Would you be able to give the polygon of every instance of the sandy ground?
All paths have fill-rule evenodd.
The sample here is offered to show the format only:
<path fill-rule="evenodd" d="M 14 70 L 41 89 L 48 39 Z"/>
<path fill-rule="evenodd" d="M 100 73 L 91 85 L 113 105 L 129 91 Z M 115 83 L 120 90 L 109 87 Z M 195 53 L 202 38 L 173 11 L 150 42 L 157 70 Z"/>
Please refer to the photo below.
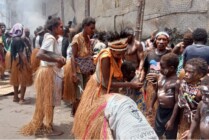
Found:
<path fill-rule="evenodd" d="M 54 122 L 55 129 L 61 130 L 65 133 L 63 135 L 54 137 L 38 137 L 32 136 L 26 137 L 20 134 L 19 131 L 22 126 L 30 121 L 32 117 L 34 111 L 35 103 L 35 91 L 33 86 L 29 87 L 28 86 L 25 97 L 30 100 L 30 104 L 25 105 L 21 105 L 17 103 L 13 102 L 13 97 L 12 95 L 8 96 L 1 96 L 0 99 L 0 139 L 73 139 L 73 137 L 70 132 L 72 127 L 73 119 L 71 116 L 71 110 L 70 106 L 62 102 L 61 106 L 57 107 L 55 107 Z"/>

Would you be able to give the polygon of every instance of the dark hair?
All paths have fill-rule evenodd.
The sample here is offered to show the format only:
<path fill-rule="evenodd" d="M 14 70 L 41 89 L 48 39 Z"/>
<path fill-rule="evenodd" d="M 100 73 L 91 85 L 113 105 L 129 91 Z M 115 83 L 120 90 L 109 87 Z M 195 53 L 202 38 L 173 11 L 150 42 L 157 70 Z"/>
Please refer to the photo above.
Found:
<path fill-rule="evenodd" d="M 206 44 L 207 40 L 208 37 L 207 32 L 204 28 L 198 28 L 194 30 L 192 34 L 194 42 L 204 42 L 202 43 Z"/>
<path fill-rule="evenodd" d="M 83 25 L 79 24 L 74 27 L 76 28 L 71 29 L 69 35 L 69 41 L 72 42 L 74 36 L 80 32 L 82 31 L 82 26 Z"/>
<path fill-rule="evenodd" d="M 121 38 L 125 38 L 131 35 L 134 35 L 134 31 L 133 28 L 129 27 L 126 27 L 126 28 L 122 30 L 120 34 L 121 34 Z"/>
<path fill-rule="evenodd" d="M 113 41 L 121 39 L 120 38 L 120 34 L 119 33 L 115 31 L 116 32 L 110 31 L 109 30 L 106 34 L 106 38 L 108 42 L 112 42 Z"/>
<path fill-rule="evenodd" d="M 177 68 L 179 63 L 178 55 L 177 55 L 173 53 L 168 53 L 164 55 L 161 57 L 161 61 L 162 59 L 166 64 L 167 68 L 168 67 L 174 66 L 172 67 Z"/>
<path fill-rule="evenodd" d="M 88 25 L 95 24 L 96 23 L 95 19 L 91 17 L 86 17 L 82 22 L 82 28 L 86 27 L 84 26 L 90 26 Z"/>
<path fill-rule="evenodd" d="M 193 40 L 192 33 L 191 31 L 186 31 L 183 36 L 183 40 L 185 47 L 193 44 Z"/>
<path fill-rule="evenodd" d="M 67 37 L 70 31 L 69 30 L 68 26 L 64 26 L 63 31 L 63 36 Z"/>
<path fill-rule="evenodd" d="M 208 65 L 206 61 L 204 59 L 200 58 L 191 58 L 193 59 L 189 59 L 186 63 L 187 66 L 188 64 L 193 66 L 196 67 L 197 73 L 202 74 L 203 74 L 204 77 L 207 73 L 208 71 Z"/>
<path fill-rule="evenodd" d="M 121 70 L 125 79 L 126 77 L 128 81 L 131 81 L 134 77 L 136 75 L 133 75 L 133 77 L 129 77 L 132 75 L 130 74 L 134 72 L 135 74 L 136 69 L 131 62 L 125 61 L 124 61 L 121 66 Z"/>
<path fill-rule="evenodd" d="M 105 42 L 107 40 L 106 37 L 106 32 L 104 31 L 98 31 L 97 34 L 98 41 L 99 39 L 101 42 Z"/>
<path fill-rule="evenodd" d="M 59 17 L 55 17 L 49 16 L 47 22 L 46 20 L 45 28 L 50 31 L 52 31 L 54 27 L 56 27 L 60 24 L 60 20 L 61 21 Z"/>

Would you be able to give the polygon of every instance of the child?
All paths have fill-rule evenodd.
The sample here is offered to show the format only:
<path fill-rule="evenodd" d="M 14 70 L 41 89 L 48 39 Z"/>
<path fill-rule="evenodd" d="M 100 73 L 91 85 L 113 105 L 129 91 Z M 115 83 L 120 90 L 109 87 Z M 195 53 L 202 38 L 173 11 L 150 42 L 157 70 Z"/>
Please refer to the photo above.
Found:
<path fill-rule="evenodd" d="M 130 81 L 135 83 L 140 82 L 139 79 L 139 75 L 136 74 L 136 69 L 132 63 L 128 61 L 125 61 L 122 63 L 121 70 L 123 74 L 123 77 L 124 81 L 130 82 Z M 144 100 L 143 93 L 142 95 L 139 89 L 129 88 L 124 89 L 127 91 L 124 91 L 126 95 L 136 102 L 137 105 L 139 110 L 143 113 L 145 113 L 146 109 L 145 103 Z"/>
<path fill-rule="evenodd" d="M 197 111 L 190 127 L 189 133 L 187 137 L 189 139 L 191 139 L 195 130 L 196 127 L 200 125 L 200 135 L 201 139 L 209 139 L 209 125 L 208 127 L 209 119 L 209 88 L 206 86 L 200 86 L 200 88 L 202 96 L 202 101 L 199 102 L 197 109 Z"/>
<path fill-rule="evenodd" d="M 198 87 L 200 84 L 200 79 L 206 75 L 208 70 L 208 66 L 206 61 L 201 58 L 192 58 L 187 61 L 185 67 L 184 66 L 185 74 L 184 79 L 180 81 L 179 80 L 178 86 L 179 84 L 178 99 L 178 106 L 182 109 L 183 113 L 183 115 L 180 119 L 179 136 L 183 138 L 185 138 L 185 135 L 182 133 L 184 132 L 190 128 L 192 117 L 195 113 L 197 109 L 198 104 L 201 100 L 202 97 L 201 96 L 200 91 Z M 199 135 L 199 132 L 197 131 L 196 130 L 193 134 L 194 138 L 198 139 Z"/>
<path fill-rule="evenodd" d="M 159 105 L 156 113 L 155 124 L 155 128 L 154 126 L 155 131 L 158 136 L 158 137 L 162 137 L 164 133 L 166 137 L 166 139 L 176 139 L 177 135 L 178 122 L 177 115 L 177 110 L 175 104 L 177 101 L 177 95 L 175 94 L 177 77 L 176 74 L 176 69 L 179 63 L 177 55 L 173 53 L 170 53 L 163 55 L 160 61 L 160 66 L 161 68 L 159 77 L 157 82 L 156 91 L 152 100 L 149 112 L 152 112 L 155 102 L 158 98 Z"/>

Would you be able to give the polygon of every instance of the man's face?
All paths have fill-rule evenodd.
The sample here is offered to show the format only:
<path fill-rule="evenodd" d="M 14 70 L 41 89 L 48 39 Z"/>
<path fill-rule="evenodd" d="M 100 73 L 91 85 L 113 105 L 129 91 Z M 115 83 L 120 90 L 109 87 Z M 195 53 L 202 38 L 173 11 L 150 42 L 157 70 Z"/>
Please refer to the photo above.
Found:
<path fill-rule="evenodd" d="M 186 64 L 184 70 L 185 68 L 185 74 L 184 78 L 186 81 L 186 82 L 190 83 L 199 81 L 201 77 L 200 73 L 199 75 L 198 73 L 195 66 L 188 64 Z"/>
<path fill-rule="evenodd" d="M 127 39 L 127 43 L 129 44 L 133 42 L 131 41 L 135 38 L 134 37 L 133 35 L 129 35 Z"/>
<path fill-rule="evenodd" d="M 169 42 L 167 37 L 164 35 L 159 35 L 156 39 L 156 43 L 157 49 L 161 51 L 165 50 L 165 49 L 167 46 Z"/>
<path fill-rule="evenodd" d="M 95 24 L 90 24 L 89 26 L 85 26 L 84 29 L 86 32 L 90 37 L 93 36 L 93 35 L 95 31 Z"/>
<path fill-rule="evenodd" d="M 6 28 L 5 24 L 4 26 L 3 24 L 1 27 L 3 34 L 5 32 Z"/>
<path fill-rule="evenodd" d="M 25 36 L 28 37 L 30 36 L 30 31 L 29 30 L 25 30 Z"/>

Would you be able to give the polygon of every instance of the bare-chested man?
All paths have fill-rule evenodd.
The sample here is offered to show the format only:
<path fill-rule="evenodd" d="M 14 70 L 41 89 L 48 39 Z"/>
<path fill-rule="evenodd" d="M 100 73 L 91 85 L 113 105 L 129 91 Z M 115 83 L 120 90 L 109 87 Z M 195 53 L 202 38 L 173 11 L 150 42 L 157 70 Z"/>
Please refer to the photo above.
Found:
<path fill-rule="evenodd" d="M 209 90 L 208 86 L 200 86 L 200 88 L 202 95 L 202 101 L 199 102 L 197 109 L 197 111 L 190 127 L 189 134 L 188 132 L 188 137 L 186 138 L 191 139 L 192 139 L 193 134 L 196 128 L 199 126 L 200 132 L 200 138 L 203 139 L 209 139 L 209 132 L 208 134 L 209 130 Z"/>
<path fill-rule="evenodd" d="M 125 61 L 128 61 L 132 63 L 136 69 L 139 74 L 141 74 L 141 75 L 139 78 L 140 81 L 142 81 L 144 76 L 142 76 L 143 75 L 142 73 L 144 62 L 144 55 L 143 48 L 140 42 L 136 40 L 135 39 L 134 34 L 134 30 L 132 28 L 128 27 L 126 28 L 125 28 L 123 32 L 125 34 L 123 35 L 129 36 L 127 42 L 128 43 L 127 50 L 125 54 Z"/>
<path fill-rule="evenodd" d="M 154 104 L 158 98 L 159 103 L 158 108 L 156 113 L 155 124 L 155 131 L 159 138 L 161 138 L 165 133 L 166 139 L 176 139 L 177 136 L 178 124 L 177 114 L 178 110 L 178 105 L 176 105 L 177 100 L 178 102 L 178 97 L 175 93 L 176 89 L 176 84 L 177 78 L 176 73 L 176 69 L 178 65 L 178 57 L 176 54 L 172 53 L 168 53 L 168 54 L 163 55 L 160 61 L 160 63 L 161 71 L 160 69 L 161 74 L 160 74 L 158 79 L 156 91 L 152 100 L 151 105 L 149 110 L 150 114 L 153 110 Z"/>

